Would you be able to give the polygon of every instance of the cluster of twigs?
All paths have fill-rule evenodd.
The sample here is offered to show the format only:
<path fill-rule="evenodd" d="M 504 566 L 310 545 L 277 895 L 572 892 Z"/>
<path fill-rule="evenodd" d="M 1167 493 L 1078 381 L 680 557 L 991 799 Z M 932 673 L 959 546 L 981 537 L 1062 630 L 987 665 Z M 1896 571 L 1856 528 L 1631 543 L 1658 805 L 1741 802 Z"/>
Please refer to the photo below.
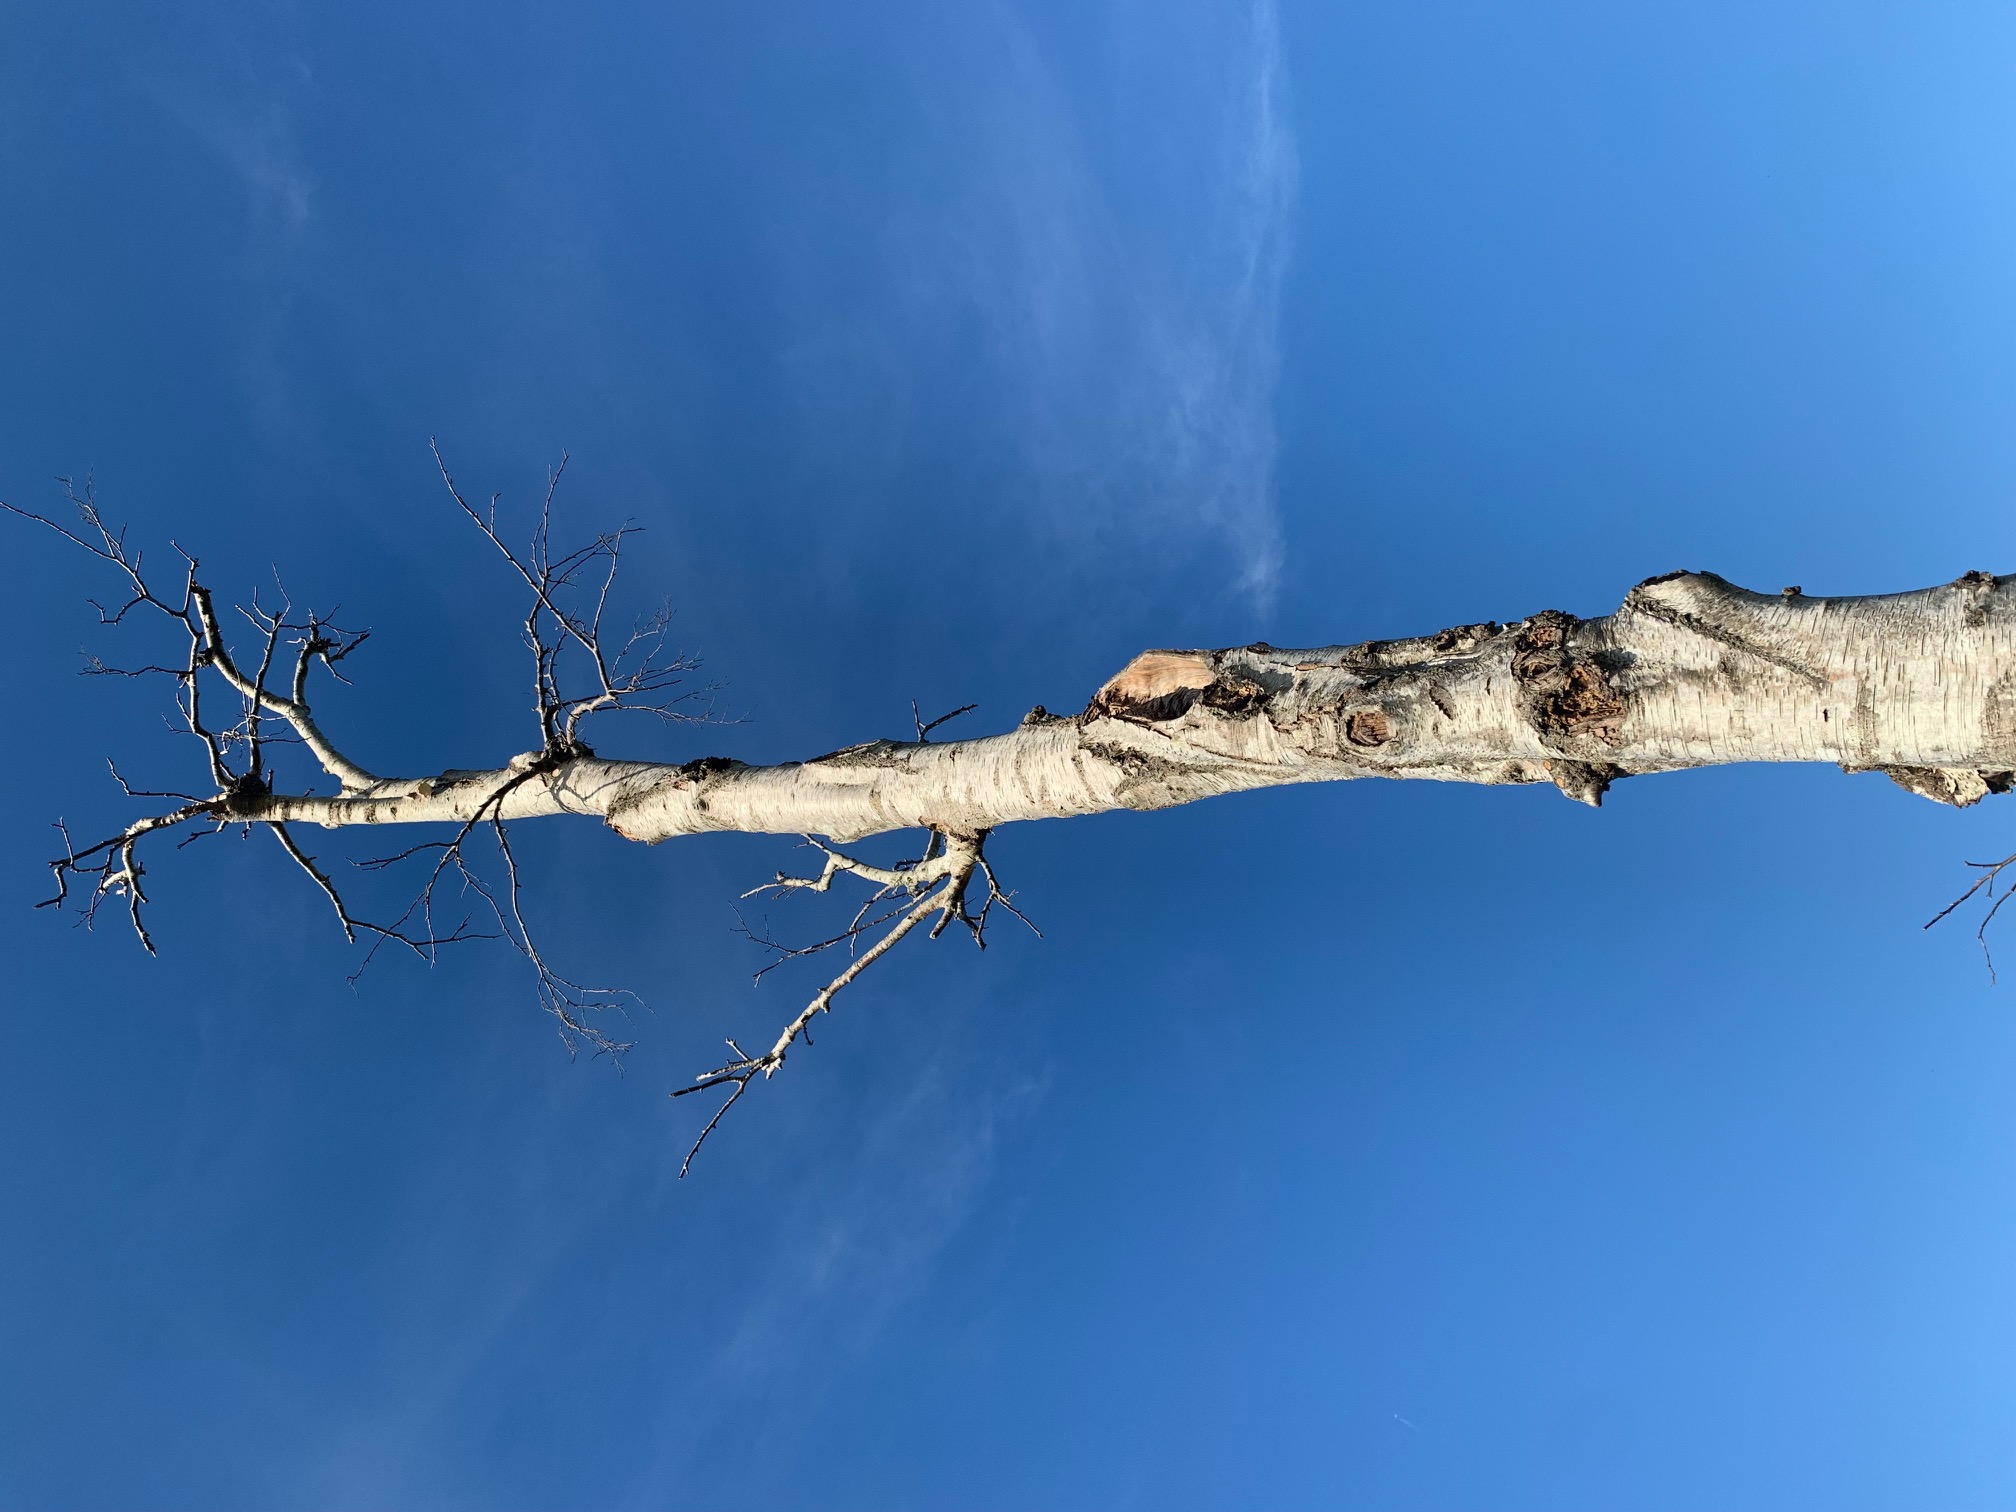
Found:
<path fill-rule="evenodd" d="M 556 1020 L 563 1043 L 618 1058 L 629 1046 L 604 1029 L 603 1009 L 624 1012 L 641 1001 L 628 990 L 584 985 L 551 966 L 526 916 L 521 868 L 506 821 L 506 801 L 520 788 L 594 755 L 581 733 L 591 717 L 630 710 L 681 721 L 707 718 L 688 705 L 705 690 L 684 685 L 697 663 L 667 650 L 668 608 L 640 619 L 619 647 L 604 641 L 612 591 L 631 526 L 604 533 L 574 551 L 552 547 L 553 506 L 567 461 L 551 471 L 527 549 L 514 551 L 498 528 L 496 496 L 480 509 L 462 495 L 437 449 L 434 457 L 450 496 L 530 593 L 520 633 L 531 658 L 539 745 L 497 772 L 385 779 L 353 760 L 331 740 L 311 708 L 310 683 L 317 671 L 345 683 L 341 666 L 370 636 L 312 611 L 297 615 L 283 585 L 270 605 L 256 597 L 236 615 L 251 634 L 250 651 L 236 650 L 194 556 L 177 546 L 172 586 L 162 586 L 121 530 L 106 524 L 90 485 L 61 480 L 77 526 L 1 503 L 0 508 L 49 528 L 108 565 L 123 584 L 120 602 L 94 605 L 103 624 L 120 625 L 138 610 L 175 623 L 185 643 L 173 660 L 126 669 L 87 659 L 90 676 L 165 677 L 174 684 L 175 729 L 201 746 L 204 791 L 135 788 L 113 767 L 113 778 L 128 799 L 172 803 L 89 845 L 78 845 L 59 821 L 64 852 L 51 863 L 57 888 L 43 906 L 74 906 L 88 927 L 108 900 L 121 898 L 140 943 L 152 955 L 141 845 L 180 831 L 179 846 L 229 830 L 264 829 L 327 900 L 347 941 L 367 946 L 353 982 L 389 943 L 432 963 L 443 946 L 478 939 L 503 939 L 531 968 L 538 1002 Z M 922 924 L 934 939 L 956 923 L 982 948 L 995 907 L 1022 918 L 983 852 L 987 835 L 931 830 L 921 857 L 889 867 L 877 867 L 807 837 L 825 859 L 816 877 L 783 875 L 748 894 L 826 893 L 840 875 L 860 879 L 872 890 L 844 929 L 806 945 L 788 945 L 743 927 L 774 958 L 759 972 L 843 946 L 849 958 L 763 1053 L 751 1055 L 730 1039 L 732 1058 L 671 1095 L 729 1089 L 687 1154 L 680 1175 L 753 1079 L 771 1077 L 837 995 Z M 305 757 L 337 783 L 341 799 L 408 799 L 474 776 L 489 784 L 449 836 L 350 864 L 366 875 L 419 867 L 425 872 L 402 912 L 382 923 L 353 910 L 332 869 L 310 854 L 280 816 L 290 774 L 300 797 L 309 794 L 308 773 L 287 771 Z M 972 705 L 927 722 L 912 705 L 917 742 Z"/>
<path fill-rule="evenodd" d="M 809 1043 L 812 1019 L 830 1010 L 835 997 L 918 926 L 930 921 L 928 937 L 935 940 L 954 922 L 966 930 L 978 948 L 984 949 L 990 912 L 998 906 L 1041 935 L 1002 888 L 984 851 L 987 833 L 961 834 L 930 830 L 922 856 L 890 867 L 878 867 L 843 853 L 808 835 L 804 843 L 822 853 L 825 861 L 815 877 L 795 876 L 782 872 L 743 897 L 801 892 L 826 893 L 839 875 L 855 876 L 874 887 L 846 927 L 834 935 L 803 945 L 788 945 L 742 925 L 743 935 L 771 952 L 773 959 L 755 974 L 759 978 L 786 962 L 845 946 L 849 963 L 824 985 L 763 1053 L 749 1054 L 732 1038 L 726 1041 L 733 1057 L 671 1094 L 674 1098 L 728 1086 L 729 1094 L 693 1143 L 679 1173 L 683 1177 L 704 1142 L 755 1078 L 773 1076 L 796 1041 Z M 976 879 L 985 889 L 977 908 L 973 904 Z M 920 737 L 942 720 L 919 726 Z"/>
<path fill-rule="evenodd" d="M 347 941 L 370 941 L 360 973 L 389 942 L 432 962 L 442 946 L 473 939 L 505 939 L 532 968 L 538 1001 L 554 1017 L 565 1044 L 614 1055 L 628 1047 L 596 1023 L 596 1010 L 635 1004 L 634 993 L 579 983 L 550 966 L 526 917 L 520 868 L 503 817 L 505 801 L 518 787 L 589 751 L 579 732 L 587 718 L 632 709 L 679 721 L 703 717 L 680 707 L 703 691 L 681 687 L 696 662 L 667 650 L 668 610 L 644 617 L 612 655 L 604 646 L 603 628 L 627 526 L 564 555 L 550 549 L 553 504 L 566 460 L 550 477 L 529 550 L 514 553 L 496 529 L 496 498 L 483 513 L 468 505 L 442 466 L 452 497 L 532 592 L 522 634 L 534 660 L 534 706 L 542 744 L 530 760 L 522 759 L 451 837 L 352 864 L 364 872 L 384 872 L 409 861 L 427 864 L 426 875 L 402 914 L 383 924 L 354 911 L 332 873 L 304 848 L 286 824 L 262 812 L 277 790 L 279 747 L 304 750 L 347 797 L 382 796 L 412 784 L 389 783 L 345 755 L 324 732 L 309 703 L 310 677 L 318 668 L 341 683 L 340 665 L 370 637 L 313 611 L 297 616 L 283 585 L 273 607 L 255 598 L 237 613 L 254 635 L 250 654 L 235 651 L 195 556 L 177 546 L 173 587 L 163 587 L 121 529 L 106 523 L 91 486 L 59 480 L 79 522 L 76 527 L 8 504 L 0 507 L 45 526 L 110 566 L 123 584 L 117 604 L 92 603 L 103 625 L 120 625 L 138 610 L 173 620 L 186 636 L 186 652 L 174 661 L 121 669 L 89 657 L 88 676 L 166 677 L 174 682 L 175 729 L 200 745 L 209 792 L 137 789 L 112 769 L 123 794 L 140 800 L 176 799 L 179 806 L 143 817 L 104 839 L 80 847 L 60 822 L 65 851 L 51 863 L 57 890 L 42 906 L 75 905 L 87 927 L 107 900 L 121 897 L 141 946 L 153 954 L 141 844 L 157 835 L 182 829 L 181 845 L 231 829 L 265 829 L 329 902 Z M 501 877 L 494 881 L 472 852 L 478 839 L 490 841 Z"/>
<path fill-rule="evenodd" d="M 554 500 L 568 460 L 551 471 L 529 550 L 522 557 L 511 549 L 496 528 L 497 495 L 480 511 L 465 500 L 436 447 L 432 451 L 442 478 L 455 502 L 533 593 L 521 636 L 534 661 L 534 704 L 540 723 L 542 751 L 559 760 L 593 753 L 578 736 L 583 722 L 596 714 L 624 711 L 650 713 L 664 720 L 691 721 L 696 717 L 681 706 L 696 697 L 696 691 L 675 692 L 698 663 L 688 656 L 666 654 L 671 611 L 666 603 L 638 622 L 613 656 L 603 647 L 603 627 L 625 540 L 640 529 L 630 524 L 602 534 L 586 545 L 555 557 L 550 543 Z M 562 666 L 570 651 L 588 664 L 593 684 L 585 693 L 568 693 Z M 564 601 L 566 592 L 578 589 L 591 601 L 585 610 Z"/>

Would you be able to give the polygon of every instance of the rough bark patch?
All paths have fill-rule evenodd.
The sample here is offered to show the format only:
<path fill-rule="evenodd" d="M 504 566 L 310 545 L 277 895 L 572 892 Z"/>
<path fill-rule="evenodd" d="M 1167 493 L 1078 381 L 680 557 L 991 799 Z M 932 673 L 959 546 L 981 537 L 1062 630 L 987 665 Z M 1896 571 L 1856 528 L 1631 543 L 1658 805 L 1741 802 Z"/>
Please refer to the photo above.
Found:
<path fill-rule="evenodd" d="M 1612 781 L 1627 774 L 1623 769 L 1608 763 L 1586 763 L 1563 758 L 1555 758 L 1543 763 L 1548 776 L 1565 796 L 1593 807 L 1600 807 L 1604 795 Z"/>
<path fill-rule="evenodd" d="M 697 759 L 674 768 L 677 777 L 689 781 L 698 781 L 719 773 L 743 768 L 745 764 L 737 760 L 712 756 Z"/>
<path fill-rule="evenodd" d="M 1495 621 L 1445 628 L 1432 637 L 1432 644 L 1437 653 L 1457 655 L 1465 654 L 1502 633 L 1503 627 Z"/>
<path fill-rule="evenodd" d="M 1199 696 L 1199 700 L 1205 707 L 1219 712 L 1236 716 L 1248 715 L 1259 709 L 1268 699 L 1267 690 L 1258 682 L 1233 674 L 1220 674 Z"/>
<path fill-rule="evenodd" d="M 1362 747 L 1376 747 L 1385 743 L 1391 738 L 1390 723 L 1384 711 L 1377 708 L 1361 708 L 1351 713 L 1346 721 L 1345 736 L 1351 744 Z"/>
<path fill-rule="evenodd" d="M 2010 772 L 1986 772 L 1970 769 L 1918 767 L 1887 767 L 1881 769 L 1894 783 L 1908 791 L 1946 805 L 1957 807 L 1971 806 L 1990 794 L 2010 792 L 2013 778 Z"/>
<path fill-rule="evenodd" d="M 882 739 L 855 744 L 814 758 L 805 765 L 819 764 L 855 767 L 894 767 L 900 763 L 902 752 L 912 748 L 903 743 Z"/>
<path fill-rule="evenodd" d="M 1966 624 L 1972 627 L 1979 627 L 1987 622 L 1989 597 L 1998 585 L 1998 578 L 1990 572 L 1974 570 L 1961 575 L 1952 586 L 1967 593 L 1969 597 L 1963 616 Z"/>
<path fill-rule="evenodd" d="M 1513 675 L 1527 693 L 1529 715 L 1543 739 L 1553 742 L 1587 737 L 1614 746 L 1621 742 L 1621 723 L 1626 710 L 1623 699 L 1611 688 L 1604 670 L 1594 662 L 1576 658 L 1569 649 L 1569 633 L 1580 621 L 1560 611 L 1547 610 L 1533 617 L 1520 629 L 1511 663 Z"/>

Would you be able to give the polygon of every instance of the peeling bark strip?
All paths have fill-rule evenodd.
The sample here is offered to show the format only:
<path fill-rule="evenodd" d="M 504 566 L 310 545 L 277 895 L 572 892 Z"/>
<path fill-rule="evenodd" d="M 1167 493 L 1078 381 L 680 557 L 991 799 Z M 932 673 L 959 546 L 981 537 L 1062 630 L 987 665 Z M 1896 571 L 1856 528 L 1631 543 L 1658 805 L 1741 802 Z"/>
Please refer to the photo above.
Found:
<path fill-rule="evenodd" d="M 599 816 L 626 837 L 649 842 L 711 831 L 817 834 L 841 841 L 911 827 L 972 834 L 1012 822 L 1181 804 L 1230 792 L 1290 783 L 1388 777 L 1496 784 L 1546 782 L 1591 805 L 1620 777 L 1736 762 L 1824 762 L 1887 773 L 1911 791 L 1959 806 L 2008 788 L 2016 771 L 2016 582 L 1974 573 L 1949 586 L 1881 597 L 1829 598 L 1747 592 L 1710 573 L 1677 573 L 1639 584 L 1614 615 L 1588 621 L 1551 609 L 1512 625 L 1470 624 L 1415 639 L 1292 651 L 1266 646 L 1143 653 L 1106 684 L 1075 719 L 1039 715 L 1004 735 L 938 744 L 878 741 L 803 763 L 756 768 L 717 758 L 677 766 L 571 757 L 526 777 L 530 756 L 499 770 L 370 783 L 336 798 L 254 794 L 233 803 L 242 817 L 342 825 L 465 820 L 482 811 L 511 818 L 563 812 Z"/>

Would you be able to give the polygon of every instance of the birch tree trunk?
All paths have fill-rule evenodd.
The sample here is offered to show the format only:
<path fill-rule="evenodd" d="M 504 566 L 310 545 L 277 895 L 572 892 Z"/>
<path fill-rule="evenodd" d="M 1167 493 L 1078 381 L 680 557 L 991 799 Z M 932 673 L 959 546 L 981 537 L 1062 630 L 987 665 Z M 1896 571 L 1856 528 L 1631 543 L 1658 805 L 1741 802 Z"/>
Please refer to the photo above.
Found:
<path fill-rule="evenodd" d="M 599 817 L 624 837 L 649 842 L 714 831 L 814 834 L 842 841 L 910 827 L 973 835 L 1013 822 L 1171 806 L 1269 785 L 1379 777 L 1500 784 L 1546 782 L 1592 806 L 1619 778 L 1734 762 L 1820 762 L 1887 774 L 1914 793 L 1959 806 L 2009 788 L 2016 765 L 2016 582 L 1974 572 L 1947 586 L 1884 597 L 1832 598 L 1750 593 L 1708 573 L 1678 573 L 1640 583 L 1611 616 L 1586 620 L 1549 609 L 1516 624 L 1471 623 L 1419 638 L 1291 651 L 1261 644 L 1210 651 L 1150 651 L 1138 656 L 1072 717 L 1034 710 L 1010 733 L 946 743 L 874 741 L 802 762 L 760 767 L 716 758 L 675 765 L 532 753 L 498 769 L 351 783 L 339 798 L 249 793 L 232 811 L 246 818 L 340 826 L 469 820 L 492 807 L 504 819 L 566 813 Z"/>

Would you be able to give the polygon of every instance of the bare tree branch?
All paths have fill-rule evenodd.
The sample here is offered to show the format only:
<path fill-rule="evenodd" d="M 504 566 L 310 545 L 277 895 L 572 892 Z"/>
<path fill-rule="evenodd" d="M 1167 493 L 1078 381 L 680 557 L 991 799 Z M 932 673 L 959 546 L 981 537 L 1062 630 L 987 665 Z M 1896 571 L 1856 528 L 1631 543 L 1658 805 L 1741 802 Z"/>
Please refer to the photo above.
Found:
<path fill-rule="evenodd" d="M 2003 907 L 2016 893 L 2016 887 L 2007 887 L 1998 895 L 1995 887 L 2008 869 L 2016 865 L 2016 853 L 1993 862 L 1969 862 L 1965 864 L 1983 873 L 1967 889 L 1938 912 L 1922 928 L 1929 930 L 1958 910 L 1977 895 L 1985 892 L 1987 905 L 1977 925 L 1976 938 L 1983 952 L 1991 982 L 1998 980 L 1988 939 L 1988 930 Z"/>
<path fill-rule="evenodd" d="M 973 712 L 978 708 L 977 704 L 969 703 L 953 710 L 927 723 L 923 721 L 916 701 L 912 699 L 911 706 L 917 741 L 920 745 L 926 742 L 931 731 L 965 714 Z"/>
<path fill-rule="evenodd" d="M 671 1095 L 723 1090 L 686 1163 L 755 1080 L 771 1078 L 838 996 L 921 927 L 933 939 L 957 923 L 979 946 L 996 905 L 1027 924 L 986 855 L 990 835 L 1013 822 L 1172 806 L 1282 784 L 1376 778 L 1547 785 L 1592 806 L 1623 778 L 1740 761 L 1808 761 L 1882 773 L 1910 792 L 1960 807 L 2016 787 L 2016 728 L 2005 716 L 2007 668 L 2016 664 L 2016 581 L 1973 571 L 1941 587 L 1865 599 L 1752 594 L 1708 573 L 1670 573 L 1635 586 L 1614 613 L 1590 620 L 1547 609 L 1510 624 L 1485 620 L 1410 639 L 1287 650 L 1266 645 L 1142 652 L 1069 717 L 1034 709 L 1015 730 L 965 741 L 930 738 L 971 704 L 928 722 L 912 702 L 913 740 L 872 740 L 805 761 L 759 767 L 716 755 L 678 762 L 601 759 L 582 738 L 591 718 L 632 710 L 685 724 L 706 719 L 692 660 L 668 649 L 669 611 L 642 616 L 618 647 L 610 627 L 629 524 L 562 551 L 552 536 L 565 459 L 550 474 L 524 549 L 507 544 L 494 497 L 480 510 L 465 499 L 436 448 L 436 465 L 455 505 L 499 554 L 529 600 L 518 630 L 531 662 L 535 746 L 487 767 L 383 778 L 347 756 L 312 710 L 315 677 L 333 678 L 369 637 L 311 609 L 298 613 L 284 585 L 227 617 L 188 551 L 163 575 L 102 516 L 91 485 L 62 481 L 74 525 L 0 503 L 88 552 L 111 572 L 122 596 L 95 607 L 104 626 L 171 622 L 180 641 L 125 670 L 89 657 L 87 676 L 166 677 L 175 685 L 171 728 L 202 748 L 199 780 L 137 787 L 112 770 L 124 798 L 161 807 L 80 848 L 63 825 L 52 906 L 74 905 L 88 926 L 108 898 L 122 898 L 135 935 L 151 954 L 142 848 L 172 830 L 180 843 L 261 824 L 328 902 L 367 966 L 388 942 L 430 961 L 446 943 L 501 937 L 523 958 L 564 1043 L 617 1057 L 626 1045 L 601 1026 L 601 1013 L 638 1005 L 627 990 L 590 986 L 558 971 L 537 939 L 512 823 L 561 813 L 591 818 L 644 843 L 720 831 L 804 836 L 821 858 L 808 874 L 782 873 L 747 896 L 828 896 L 843 877 L 863 891 L 847 922 L 795 946 L 743 926 L 779 965 L 845 946 L 847 958 L 760 1053 L 741 1050 Z M 420 824 L 446 834 L 359 864 L 365 883 L 410 863 L 420 885 L 391 923 L 372 923 L 298 838 L 306 823 L 330 829 Z M 1932 922 L 1983 896 L 1980 942 L 2008 899 L 2011 858 L 1974 865 L 1983 875 Z M 865 837 L 907 830 L 926 836 L 917 859 L 885 867 L 842 848 Z M 310 790 L 315 772 L 337 779 L 334 795 Z"/>
<path fill-rule="evenodd" d="M 1002 890 L 984 854 L 987 832 L 964 835 L 932 831 L 922 858 L 894 869 L 875 866 L 805 837 L 826 859 L 815 877 L 796 877 L 781 872 L 758 891 L 826 893 L 837 876 L 854 876 L 877 886 L 870 899 L 843 933 L 808 947 L 772 946 L 786 958 L 810 954 L 840 943 L 852 944 L 886 924 L 890 925 L 818 991 L 780 1033 L 768 1051 L 749 1056 L 731 1039 L 734 1058 L 696 1078 L 693 1084 L 670 1093 L 674 1098 L 730 1085 L 730 1094 L 691 1147 L 679 1173 L 683 1177 L 705 1141 L 754 1078 L 770 1079 L 783 1065 L 788 1051 L 802 1038 L 809 1044 L 809 1026 L 819 1014 L 830 1012 L 835 997 L 918 926 L 930 920 L 929 938 L 937 939 L 952 922 L 962 925 L 979 948 L 985 949 L 988 912 L 998 903 L 1035 930 Z M 903 895 L 908 904 L 870 922 L 863 921 L 873 904 L 892 895 Z M 969 905 L 975 876 L 984 883 L 986 894 L 977 911 Z"/>

